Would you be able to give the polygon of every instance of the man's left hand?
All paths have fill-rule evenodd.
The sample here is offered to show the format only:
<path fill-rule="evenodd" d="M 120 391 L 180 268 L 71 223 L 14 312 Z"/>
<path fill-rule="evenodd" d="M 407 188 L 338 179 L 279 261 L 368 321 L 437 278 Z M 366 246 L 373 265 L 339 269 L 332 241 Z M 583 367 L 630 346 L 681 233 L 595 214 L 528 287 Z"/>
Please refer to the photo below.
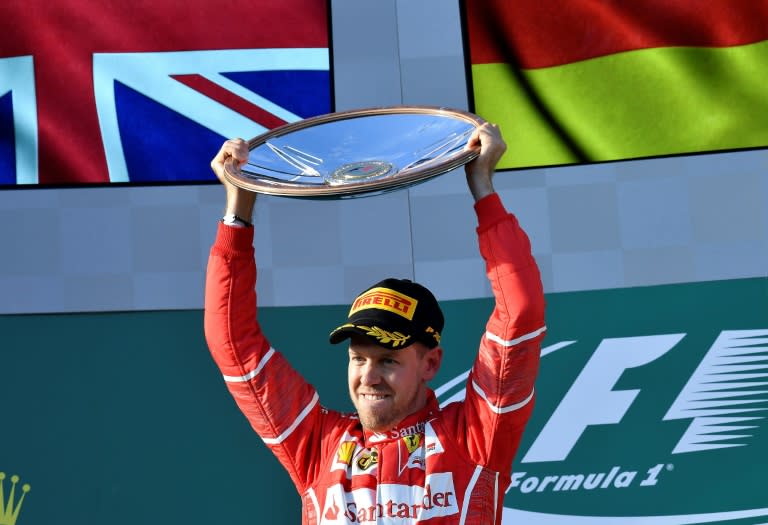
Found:
<path fill-rule="evenodd" d="M 495 124 L 485 123 L 474 131 L 467 144 L 467 148 L 480 148 L 480 154 L 476 159 L 465 165 L 465 169 L 468 185 L 473 197 L 477 201 L 494 192 L 492 181 L 496 165 L 506 150 L 506 145 L 501 135 L 499 127 Z"/>

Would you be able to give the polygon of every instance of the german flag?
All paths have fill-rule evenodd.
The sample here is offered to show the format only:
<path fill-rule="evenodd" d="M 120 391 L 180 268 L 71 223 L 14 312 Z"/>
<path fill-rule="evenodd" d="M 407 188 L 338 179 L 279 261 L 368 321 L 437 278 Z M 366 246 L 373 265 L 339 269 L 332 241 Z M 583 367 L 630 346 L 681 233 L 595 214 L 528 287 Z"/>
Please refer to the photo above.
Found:
<path fill-rule="evenodd" d="M 475 113 L 501 126 L 509 148 L 499 167 L 506 168 L 614 160 L 685 153 L 768 146 L 768 0 L 464 0 L 463 7 L 469 51 Z"/>

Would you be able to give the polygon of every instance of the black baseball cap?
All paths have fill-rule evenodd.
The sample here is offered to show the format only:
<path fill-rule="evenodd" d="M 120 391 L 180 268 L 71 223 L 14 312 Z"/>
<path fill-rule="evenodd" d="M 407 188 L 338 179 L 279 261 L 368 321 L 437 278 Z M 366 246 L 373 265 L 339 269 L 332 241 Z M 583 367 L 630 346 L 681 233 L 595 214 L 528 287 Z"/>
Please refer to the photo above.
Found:
<path fill-rule="evenodd" d="M 418 341 L 430 348 L 438 346 L 444 324 L 444 317 L 439 305 L 433 294 L 424 286 L 406 279 L 389 278 L 375 284 L 360 294 L 353 303 L 349 312 L 347 322 L 331 332 L 329 340 L 332 344 L 336 344 L 356 334 L 367 337 L 380 346 L 392 349 L 400 349 Z"/>

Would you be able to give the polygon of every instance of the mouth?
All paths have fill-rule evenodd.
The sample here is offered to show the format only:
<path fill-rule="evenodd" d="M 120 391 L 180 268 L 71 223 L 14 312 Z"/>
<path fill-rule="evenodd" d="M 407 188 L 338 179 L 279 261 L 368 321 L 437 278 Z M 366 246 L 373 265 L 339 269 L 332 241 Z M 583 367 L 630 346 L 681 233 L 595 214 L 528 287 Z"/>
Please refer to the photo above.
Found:
<path fill-rule="evenodd" d="M 387 394 L 362 393 L 358 394 L 360 399 L 367 401 L 380 401 L 385 399 L 390 396 Z"/>

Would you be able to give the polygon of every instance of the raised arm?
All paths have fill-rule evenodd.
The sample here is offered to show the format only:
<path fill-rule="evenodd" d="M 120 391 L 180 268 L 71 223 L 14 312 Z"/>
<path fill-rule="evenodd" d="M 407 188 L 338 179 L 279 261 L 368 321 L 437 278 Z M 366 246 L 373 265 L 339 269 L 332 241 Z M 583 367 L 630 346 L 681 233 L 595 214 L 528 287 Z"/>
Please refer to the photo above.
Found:
<path fill-rule="evenodd" d="M 271 347 L 258 322 L 255 287 L 256 273 L 253 245 L 254 228 L 250 225 L 256 194 L 237 188 L 224 178 L 225 165 L 232 159 L 241 164 L 248 156 L 247 144 L 240 139 L 227 141 L 211 163 L 213 170 L 224 185 L 227 197 L 224 220 L 220 225 L 210 255 L 206 279 L 205 308 L 205 334 L 211 353 L 223 376 L 230 393 L 254 429 L 286 468 L 301 493 L 311 481 L 311 471 L 317 467 L 312 462 L 320 442 L 322 416 L 316 391 L 293 369 L 281 354 Z"/>
<path fill-rule="evenodd" d="M 544 299 L 539 271 L 532 255 L 529 239 L 514 216 L 506 211 L 492 184 L 495 165 L 506 149 L 497 126 L 486 124 L 473 135 L 470 146 L 481 147 L 480 156 L 466 167 L 468 186 L 475 200 L 475 208 L 479 225 L 477 230 L 481 254 L 486 263 L 486 271 L 493 290 L 495 305 L 481 340 L 479 352 L 467 382 L 467 396 L 458 419 L 460 425 L 466 425 L 466 448 L 475 461 L 507 476 L 523 430 L 533 408 L 534 382 L 538 371 L 540 344 L 544 334 Z"/>

